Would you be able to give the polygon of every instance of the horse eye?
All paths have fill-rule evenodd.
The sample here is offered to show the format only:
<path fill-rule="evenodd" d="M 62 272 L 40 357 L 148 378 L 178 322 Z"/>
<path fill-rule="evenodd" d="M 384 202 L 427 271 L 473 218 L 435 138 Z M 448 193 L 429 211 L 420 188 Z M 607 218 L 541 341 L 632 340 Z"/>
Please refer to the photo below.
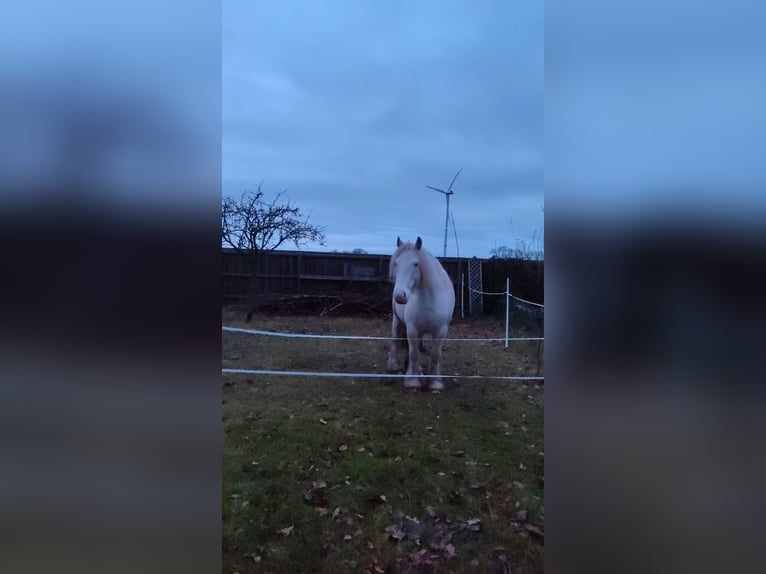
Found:
<path fill-rule="evenodd" d="M 414 264 L 415 268 L 416 267 L 419 265 L 416 261 Z"/>

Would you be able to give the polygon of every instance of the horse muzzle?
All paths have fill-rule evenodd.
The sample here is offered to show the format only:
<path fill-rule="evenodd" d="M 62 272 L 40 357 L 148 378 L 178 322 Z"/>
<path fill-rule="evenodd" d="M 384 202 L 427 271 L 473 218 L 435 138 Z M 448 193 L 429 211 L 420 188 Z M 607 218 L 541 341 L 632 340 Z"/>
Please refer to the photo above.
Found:
<path fill-rule="evenodd" d="M 403 292 L 399 292 L 394 295 L 394 301 L 398 304 L 406 304 L 408 300 L 406 293 L 402 291 Z"/>

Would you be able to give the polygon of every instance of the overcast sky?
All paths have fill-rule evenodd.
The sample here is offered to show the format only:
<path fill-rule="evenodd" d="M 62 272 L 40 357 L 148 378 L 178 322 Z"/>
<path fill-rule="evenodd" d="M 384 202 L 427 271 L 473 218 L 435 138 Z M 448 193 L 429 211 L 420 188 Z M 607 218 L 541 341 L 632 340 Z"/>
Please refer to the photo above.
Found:
<path fill-rule="evenodd" d="M 543 3 L 538 0 L 481 2 L 254 2 L 226 0 L 223 5 L 223 194 L 236 195 L 261 183 L 268 195 L 287 188 L 289 196 L 317 224 L 326 227 L 326 247 L 311 245 L 307 249 L 344 251 L 360 247 L 371 253 L 387 253 L 393 250 L 397 235 L 412 240 L 419 234 L 433 254 L 442 255 L 445 214 L 445 196 L 425 188 L 426 184 L 445 189 L 459 168 L 463 168 L 449 206 L 454 216 L 461 256 L 488 257 L 493 246 L 515 246 L 517 237 L 531 243 L 534 234 L 543 232 Z M 453 231 L 450 227 L 447 255 L 457 255 Z"/>

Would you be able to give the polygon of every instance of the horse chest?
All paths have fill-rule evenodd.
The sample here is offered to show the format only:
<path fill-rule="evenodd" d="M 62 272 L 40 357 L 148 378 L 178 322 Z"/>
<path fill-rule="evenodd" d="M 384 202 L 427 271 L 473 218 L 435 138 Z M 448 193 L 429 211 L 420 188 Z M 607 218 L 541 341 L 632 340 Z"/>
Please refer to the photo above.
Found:
<path fill-rule="evenodd" d="M 411 301 L 405 305 L 397 305 L 397 315 L 409 326 L 413 326 L 420 332 L 428 332 L 437 327 L 437 323 L 441 323 L 441 317 L 432 301 L 422 298 L 413 297 Z"/>

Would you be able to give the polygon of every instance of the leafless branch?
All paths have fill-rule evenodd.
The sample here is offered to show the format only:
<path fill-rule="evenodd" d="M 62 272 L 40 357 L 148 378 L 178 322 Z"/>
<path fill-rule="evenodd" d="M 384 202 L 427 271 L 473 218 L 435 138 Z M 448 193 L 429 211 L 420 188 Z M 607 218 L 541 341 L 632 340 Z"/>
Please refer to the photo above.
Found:
<path fill-rule="evenodd" d="M 252 254 L 263 251 L 276 249 L 287 242 L 291 242 L 298 248 L 306 242 L 317 242 L 324 244 L 324 228 L 310 223 L 308 218 L 302 219 L 300 209 L 292 204 L 289 199 L 285 198 L 286 190 L 278 193 L 270 202 L 264 198 L 260 184 L 256 192 L 245 191 L 238 200 L 227 196 L 222 203 L 222 241 L 239 252 L 245 254 Z"/>

